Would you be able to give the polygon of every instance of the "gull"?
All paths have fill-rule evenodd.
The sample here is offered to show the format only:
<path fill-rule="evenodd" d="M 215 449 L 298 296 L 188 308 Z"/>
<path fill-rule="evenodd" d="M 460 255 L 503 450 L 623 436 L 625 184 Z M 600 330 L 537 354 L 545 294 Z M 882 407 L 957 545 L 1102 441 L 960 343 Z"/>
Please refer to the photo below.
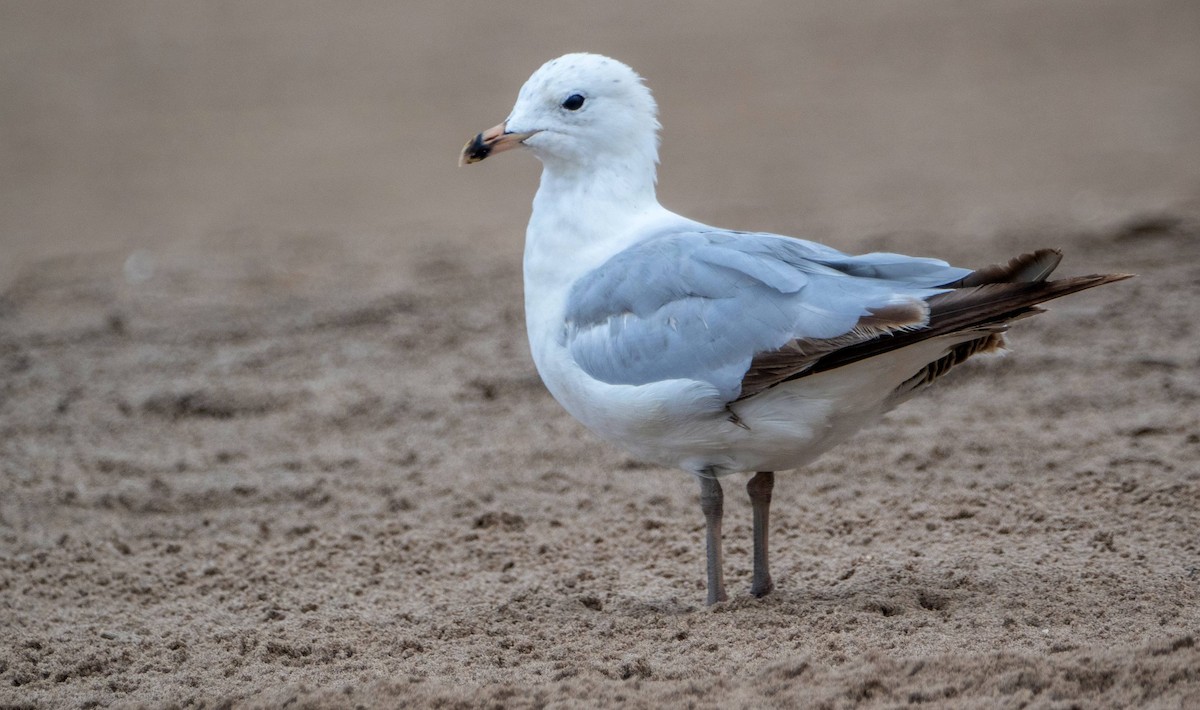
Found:
<path fill-rule="evenodd" d="M 707 604 L 726 600 L 722 558 L 723 477 L 753 472 L 746 486 L 752 507 L 753 567 L 750 594 L 760 598 L 774 589 L 768 562 L 769 509 L 776 471 L 801 468 L 973 356 L 1004 351 L 1004 334 L 1010 322 L 1042 311 L 1040 302 L 1129 277 L 1115 274 L 1046 280 L 1062 258 L 1059 250 L 1043 249 L 979 270 L 957 268 L 941 260 L 886 253 L 850 255 L 819 243 L 773 234 L 722 229 L 685 218 L 662 207 L 656 196 L 659 132 L 656 103 L 641 77 L 620 61 L 594 54 L 574 53 L 546 62 L 523 85 L 508 119 L 470 139 L 461 153 L 460 166 L 517 148 L 528 149 L 544 164 L 527 231 L 523 263 L 527 333 L 535 367 L 552 396 L 589 430 L 649 462 L 683 469 L 698 478 L 706 532 Z"/>

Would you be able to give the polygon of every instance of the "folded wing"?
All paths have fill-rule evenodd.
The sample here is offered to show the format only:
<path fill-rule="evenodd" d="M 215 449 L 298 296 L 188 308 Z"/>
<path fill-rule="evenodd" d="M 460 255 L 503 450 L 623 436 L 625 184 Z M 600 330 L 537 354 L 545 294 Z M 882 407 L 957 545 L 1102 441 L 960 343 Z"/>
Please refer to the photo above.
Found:
<path fill-rule="evenodd" d="M 935 260 L 880 253 L 852 257 L 820 244 L 773 235 L 699 230 L 659 234 L 621 252 L 577 283 L 569 296 L 563 340 L 577 363 L 589 375 L 606 383 L 637 385 L 672 379 L 694 379 L 710 383 L 730 402 L 776 384 L 815 364 L 823 356 L 891 334 L 922 328 L 929 319 L 929 300 L 946 290 L 940 286 L 968 278 L 972 272 Z"/>

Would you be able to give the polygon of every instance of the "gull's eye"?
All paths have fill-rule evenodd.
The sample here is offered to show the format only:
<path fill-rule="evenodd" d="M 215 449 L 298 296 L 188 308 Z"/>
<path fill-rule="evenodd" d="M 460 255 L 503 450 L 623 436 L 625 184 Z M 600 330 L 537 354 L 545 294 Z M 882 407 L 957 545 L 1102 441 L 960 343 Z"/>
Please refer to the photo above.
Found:
<path fill-rule="evenodd" d="M 579 94 L 572 94 L 562 102 L 561 107 L 570 111 L 575 111 L 581 108 L 585 102 L 585 98 Z"/>

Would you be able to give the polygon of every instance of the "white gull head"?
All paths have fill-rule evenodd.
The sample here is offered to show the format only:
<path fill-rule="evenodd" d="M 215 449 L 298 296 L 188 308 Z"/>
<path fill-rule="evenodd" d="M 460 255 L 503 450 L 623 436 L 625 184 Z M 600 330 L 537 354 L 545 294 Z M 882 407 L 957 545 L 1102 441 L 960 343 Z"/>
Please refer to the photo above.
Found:
<path fill-rule="evenodd" d="M 628 66 L 616 60 L 596 54 L 574 53 L 551 60 L 538 69 L 525 83 L 509 116 L 503 123 L 478 135 L 463 150 L 462 163 L 477 162 L 495 153 L 522 145 L 531 149 L 549 170 L 559 174 L 609 172 L 645 175 L 653 184 L 658 155 L 658 134 L 657 105 L 641 77 Z"/>
<path fill-rule="evenodd" d="M 623 63 L 597 54 L 568 54 L 547 63 L 534 73 L 521 89 L 516 103 L 506 123 L 511 132 L 535 132 L 525 142 L 544 163 L 557 169 L 567 169 L 595 163 L 607 164 L 612 161 L 631 162 L 638 167 L 652 169 L 657 160 L 658 136 L 657 106 L 649 90 L 638 75 Z"/>

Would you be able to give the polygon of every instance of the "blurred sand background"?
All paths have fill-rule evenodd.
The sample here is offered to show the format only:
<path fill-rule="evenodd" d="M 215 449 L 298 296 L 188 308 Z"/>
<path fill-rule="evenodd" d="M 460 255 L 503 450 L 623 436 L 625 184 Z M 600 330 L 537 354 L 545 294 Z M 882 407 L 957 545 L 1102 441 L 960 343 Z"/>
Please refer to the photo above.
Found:
<path fill-rule="evenodd" d="M 1186 0 L 801 3 L 164 2 L 21 0 L 0 4 L 0 674 L 0 707 L 526 705 L 1083 707 L 1200 706 L 1200 326 L 1200 5 Z M 980 266 L 1041 245 L 1067 249 L 1063 272 L 1137 271 L 1139 279 L 1071 298 L 1013 333 L 1013 357 L 963 371 L 806 471 L 779 477 L 772 531 L 777 594 L 703 608 L 702 522 L 691 479 L 641 464 L 592 439 L 548 398 L 529 362 L 522 322 L 519 250 L 540 166 L 517 153 L 464 170 L 454 166 L 464 140 L 505 117 L 523 80 L 546 59 L 580 49 L 610 54 L 636 67 L 656 93 L 665 126 L 659 196 L 669 208 L 718 225 L 807 236 L 852 252 L 886 248 Z M 737 481 L 727 488 L 727 563 L 731 593 L 748 585 L 749 512 Z"/>

